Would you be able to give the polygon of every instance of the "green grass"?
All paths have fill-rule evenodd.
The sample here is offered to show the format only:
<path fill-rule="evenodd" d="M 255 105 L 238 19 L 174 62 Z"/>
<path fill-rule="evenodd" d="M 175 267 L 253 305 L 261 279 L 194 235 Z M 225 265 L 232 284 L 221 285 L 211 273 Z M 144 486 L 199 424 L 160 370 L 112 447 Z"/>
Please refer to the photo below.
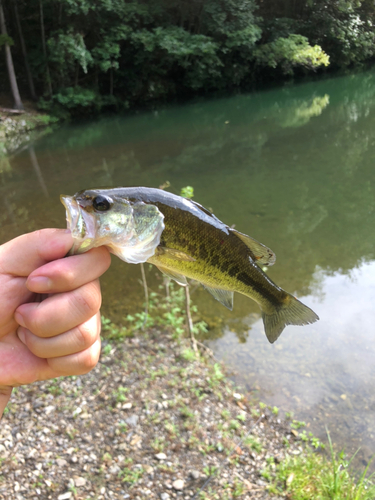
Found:
<path fill-rule="evenodd" d="M 271 463 L 263 470 L 262 475 L 270 482 L 269 489 L 270 493 L 279 494 L 287 494 L 287 498 L 291 500 L 375 500 L 375 485 L 373 481 L 373 475 L 367 477 L 369 463 L 359 478 L 351 469 L 351 464 L 355 454 L 348 461 L 343 451 L 339 453 L 334 452 L 330 436 L 327 431 L 330 450 L 330 460 L 309 448 L 299 455 L 289 455 L 278 465 Z"/>

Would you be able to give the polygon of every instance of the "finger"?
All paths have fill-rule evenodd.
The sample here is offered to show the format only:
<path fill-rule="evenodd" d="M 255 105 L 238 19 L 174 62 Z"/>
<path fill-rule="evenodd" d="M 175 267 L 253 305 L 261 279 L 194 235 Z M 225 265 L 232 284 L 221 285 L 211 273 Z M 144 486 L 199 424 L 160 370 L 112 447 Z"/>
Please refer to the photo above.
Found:
<path fill-rule="evenodd" d="M 64 257 L 73 245 L 73 240 L 70 231 L 62 229 L 44 229 L 34 232 L 22 235 L 0 246 L 0 272 L 7 274 L 19 276 L 27 276 L 34 270 L 50 261 Z"/>
<path fill-rule="evenodd" d="M 71 355 L 48 359 L 47 361 L 52 371 L 59 374 L 59 376 L 76 375 L 81 375 L 89 372 L 95 367 L 99 359 L 100 355 L 101 341 L 100 343 L 100 336 L 93 345 L 87 349 Z"/>
<path fill-rule="evenodd" d="M 30 303 L 24 304 L 18 307 L 15 313 L 15 318 L 19 325 L 26 328 L 39 337 L 52 337 L 72 329 L 81 324 L 87 321 L 99 311 L 101 303 L 101 297 L 99 280 L 95 280 L 75 290 L 69 292 L 57 294 L 50 297 L 39 303 Z"/>
<path fill-rule="evenodd" d="M 0 386 L 0 419 L 10 398 L 12 390 L 12 387 L 6 387 Z"/>
<path fill-rule="evenodd" d="M 53 261 L 35 270 L 27 279 L 27 286 L 29 290 L 38 293 L 54 293 L 70 291 L 98 278 L 107 270 L 110 264 L 111 260 L 109 252 L 105 247 L 99 247 L 91 250 L 87 253 Z"/>
<path fill-rule="evenodd" d="M 20 327 L 17 332 L 19 339 L 27 346 L 31 353 L 41 358 L 54 358 L 74 354 L 85 350 L 92 346 L 99 338 L 101 325 L 100 314 L 98 313 L 84 323 L 66 332 L 51 338 L 40 338 L 25 328 Z"/>

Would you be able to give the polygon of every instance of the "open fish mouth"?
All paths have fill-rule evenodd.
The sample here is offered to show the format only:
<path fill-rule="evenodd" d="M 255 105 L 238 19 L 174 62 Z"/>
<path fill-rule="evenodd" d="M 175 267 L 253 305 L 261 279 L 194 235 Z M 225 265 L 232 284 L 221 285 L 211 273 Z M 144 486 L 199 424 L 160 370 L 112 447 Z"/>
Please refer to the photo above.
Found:
<path fill-rule="evenodd" d="M 92 240 L 95 236 L 95 220 L 81 208 L 73 196 L 61 195 L 60 199 L 66 210 L 66 215 L 67 227 L 71 232 L 74 242 L 73 246 L 68 255 L 72 255 L 84 252 L 92 245 Z"/>
<path fill-rule="evenodd" d="M 72 232 L 72 236 L 76 234 L 78 229 L 81 237 L 83 238 L 85 234 L 84 227 L 84 222 L 79 205 L 71 196 L 61 195 L 60 199 L 66 210 L 66 214 L 67 228 Z M 83 221 L 79 224 L 80 219 Z"/>

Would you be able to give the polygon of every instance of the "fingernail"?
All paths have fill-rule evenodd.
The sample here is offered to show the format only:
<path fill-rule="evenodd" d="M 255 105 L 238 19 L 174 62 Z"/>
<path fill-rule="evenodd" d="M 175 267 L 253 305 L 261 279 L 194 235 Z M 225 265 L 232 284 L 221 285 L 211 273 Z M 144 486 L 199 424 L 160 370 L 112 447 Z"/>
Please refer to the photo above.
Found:
<path fill-rule="evenodd" d="M 14 316 L 16 321 L 20 326 L 25 327 L 26 327 L 26 325 L 23 316 L 17 311 Z"/>
<path fill-rule="evenodd" d="M 21 328 L 19 328 L 17 332 L 18 337 L 23 344 L 26 344 L 25 338 L 26 336 L 25 331 Z"/>
<path fill-rule="evenodd" d="M 52 281 L 50 278 L 42 276 L 37 276 L 33 277 L 29 277 L 27 281 L 27 286 L 29 290 L 34 292 L 41 293 L 51 290 L 52 286 Z"/>

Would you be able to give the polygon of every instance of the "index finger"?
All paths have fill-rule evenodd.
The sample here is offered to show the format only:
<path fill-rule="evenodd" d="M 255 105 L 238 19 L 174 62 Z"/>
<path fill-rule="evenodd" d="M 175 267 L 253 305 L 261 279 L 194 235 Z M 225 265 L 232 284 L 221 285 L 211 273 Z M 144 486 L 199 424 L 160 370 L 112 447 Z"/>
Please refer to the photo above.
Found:
<path fill-rule="evenodd" d="M 22 235 L 0 246 L 0 273 L 4 273 L 9 275 L 22 276 L 26 277 L 35 269 L 51 261 L 64 257 L 73 245 L 73 240 L 69 230 L 63 229 L 44 229 Z"/>

